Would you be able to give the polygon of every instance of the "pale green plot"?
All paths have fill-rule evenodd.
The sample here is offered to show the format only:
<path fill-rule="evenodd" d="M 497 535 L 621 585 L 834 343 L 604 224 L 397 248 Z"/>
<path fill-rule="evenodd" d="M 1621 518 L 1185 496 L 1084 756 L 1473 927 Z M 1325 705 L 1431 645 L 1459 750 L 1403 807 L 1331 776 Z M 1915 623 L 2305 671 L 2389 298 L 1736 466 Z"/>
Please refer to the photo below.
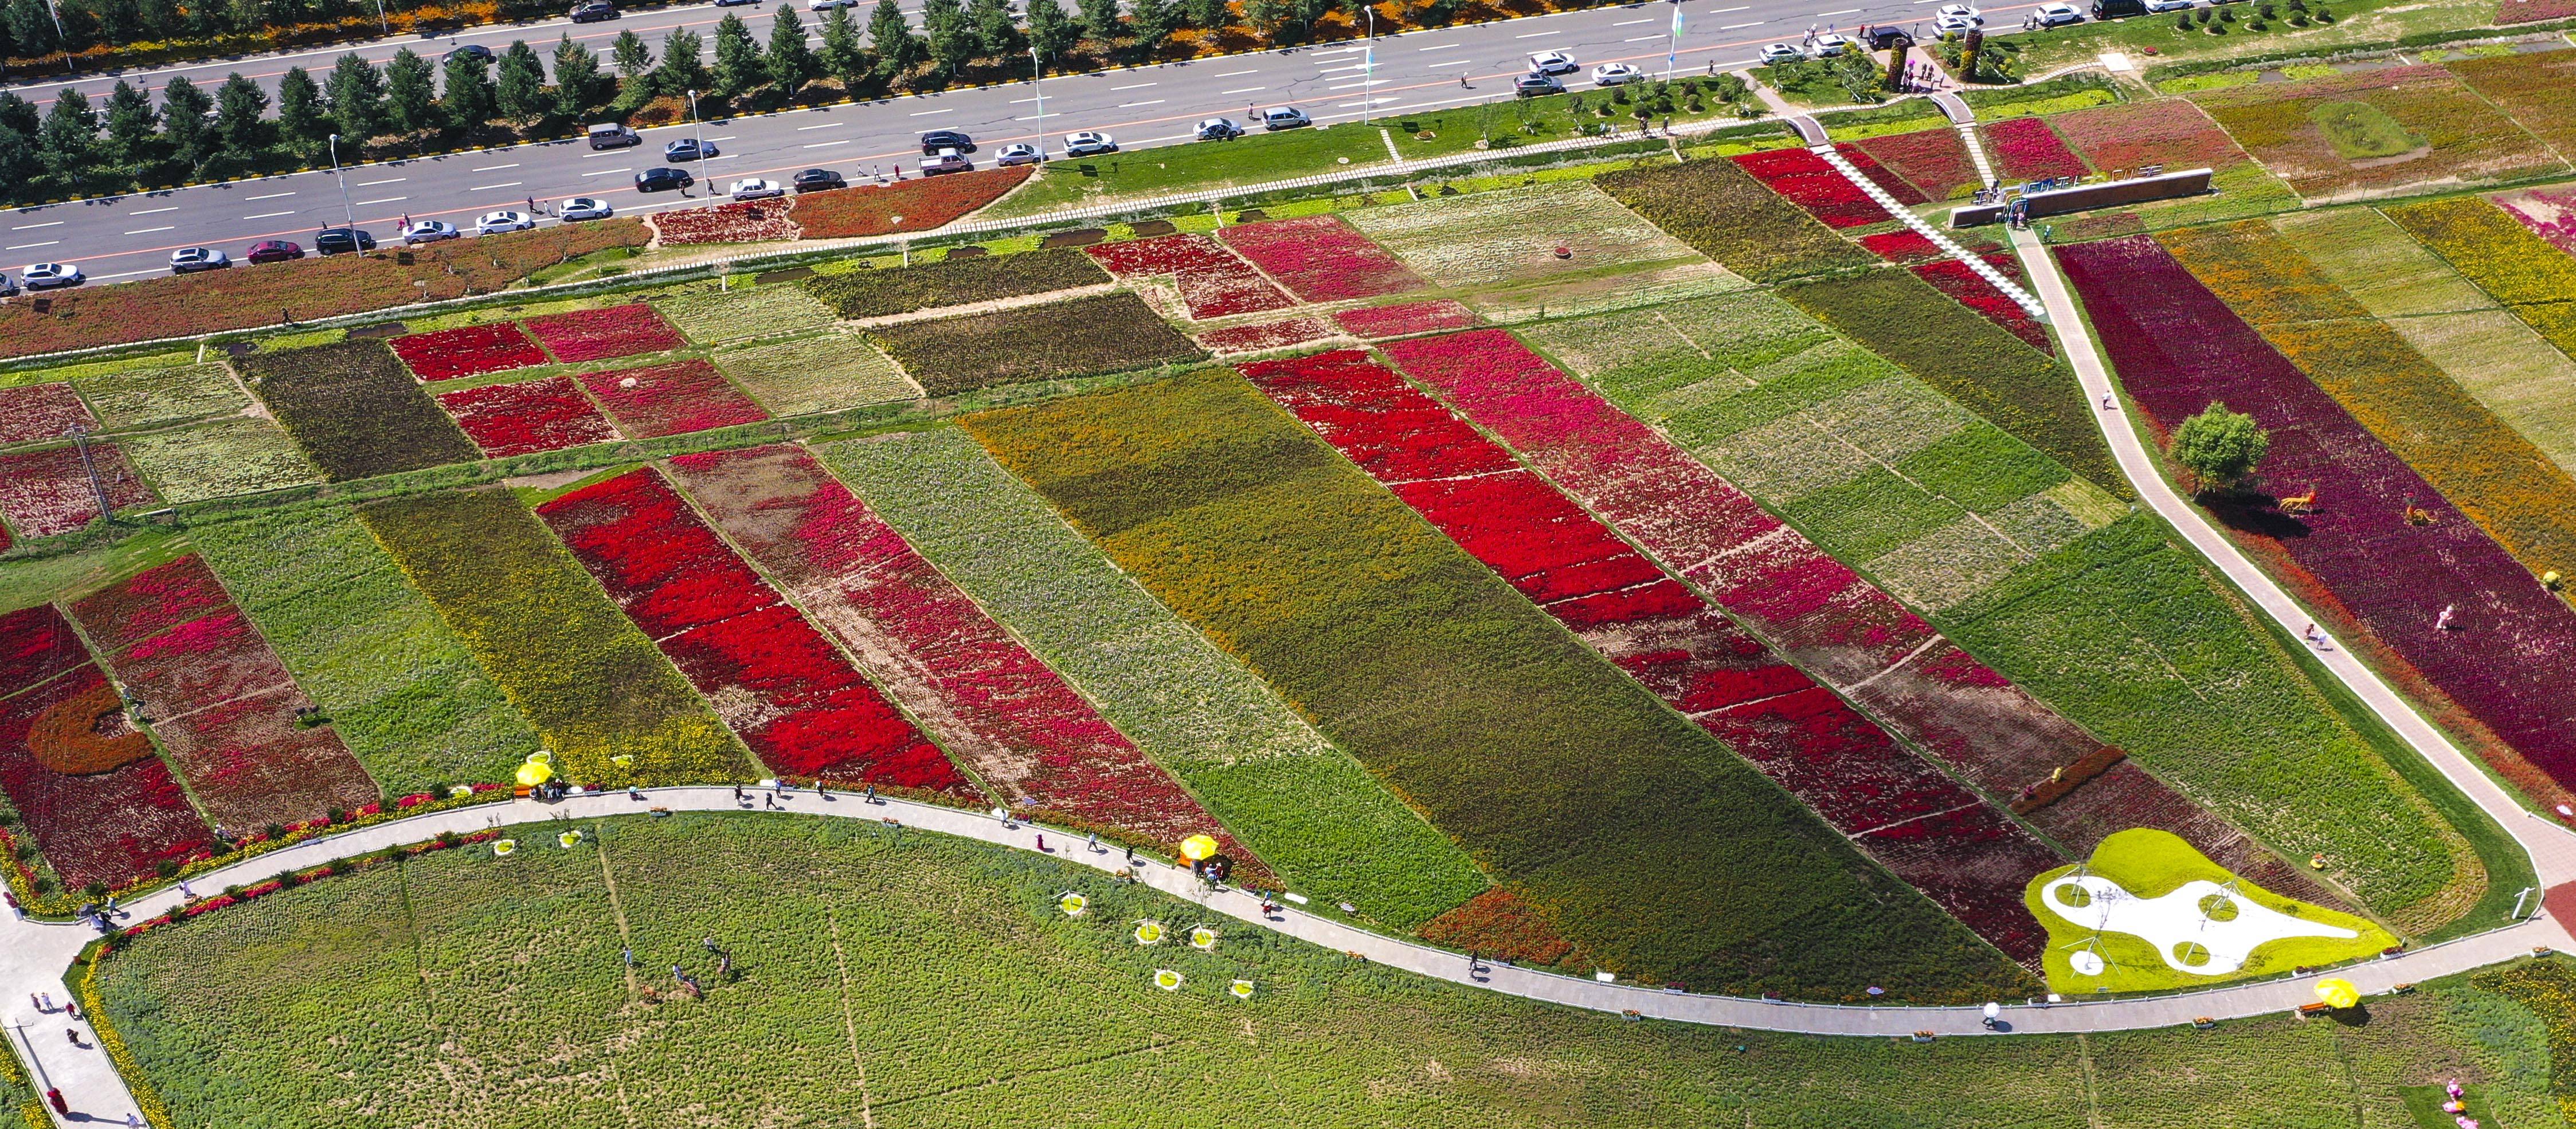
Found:
<path fill-rule="evenodd" d="M 775 416 L 794 416 L 918 398 L 922 393 L 888 356 L 854 334 L 829 332 L 787 341 L 720 352 L 713 357 L 717 367 Z"/>
<path fill-rule="evenodd" d="M 209 363 L 175 368 L 162 368 L 78 377 L 70 381 L 76 393 L 88 404 L 106 430 L 119 431 L 240 413 L 251 401 L 222 363 Z"/>
<path fill-rule="evenodd" d="M 280 426 L 268 418 L 242 416 L 184 428 L 127 435 L 117 440 L 141 473 L 152 482 L 165 502 L 179 504 L 322 482 L 323 476 Z"/>

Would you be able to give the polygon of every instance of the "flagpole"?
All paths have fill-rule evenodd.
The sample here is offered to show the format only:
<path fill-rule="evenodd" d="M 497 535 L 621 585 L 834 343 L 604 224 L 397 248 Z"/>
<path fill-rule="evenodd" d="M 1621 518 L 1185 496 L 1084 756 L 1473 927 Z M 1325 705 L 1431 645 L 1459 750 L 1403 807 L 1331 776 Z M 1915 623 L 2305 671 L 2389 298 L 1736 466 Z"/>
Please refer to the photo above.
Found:
<path fill-rule="evenodd" d="M 1372 124 L 1374 81 L 1373 76 L 1374 0 L 1365 5 L 1368 25 L 1367 39 L 1364 48 L 1363 121 L 1363 125 Z"/>
<path fill-rule="evenodd" d="M 1680 0 L 1670 0 L 1673 4 L 1673 17 L 1668 42 L 1667 68 L 1664 78 L 1668 83 L 1672 78 L 1676 63 L 1678 37 L 1683 30 L 1684 10 Z"/>

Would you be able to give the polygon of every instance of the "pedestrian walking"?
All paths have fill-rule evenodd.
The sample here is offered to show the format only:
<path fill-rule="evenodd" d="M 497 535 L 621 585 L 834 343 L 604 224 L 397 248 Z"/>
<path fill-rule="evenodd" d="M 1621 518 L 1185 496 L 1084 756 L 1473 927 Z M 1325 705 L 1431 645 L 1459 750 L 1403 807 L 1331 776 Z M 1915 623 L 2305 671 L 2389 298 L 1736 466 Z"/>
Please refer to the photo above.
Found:
<path fill-rule="evenodd" d="M 1036 849 L 1041 853 L 1048 853 L 1048 849 L 1042 831 L 1036 835 Z"/>
<path fill-rule="evenodd" d="M 1099 853 L 1098 840 L 1097 831 L 1089 833 L 1087 837 L 1086 846 L 1094 853 Z"/>
<path fill-rule="evenodd" d="M 747 802 L 747 798 L 743 790 L 738 784 L 733 787 L 733 796 L 736 803 L 741 804 Z"/>
<path fill-rule="evenodd" d="M 129 1112 L 125 1123 L 128 1129 L 142 1129 L 146 1124 L 137 1113 Z"/>
<path fill-rule="evenodd" d="M 703 948 L 710 954 L 715 954 L 719 952 L 719 946 L 711 934 L 703 938 L 702 943 Z"/>
<path fill-rule="evenodd" d="M 631 969 L 635 966 L 635 959 L 631 947 L 627 947 L 623 949 L 623 959 L 625 966 Z"/>

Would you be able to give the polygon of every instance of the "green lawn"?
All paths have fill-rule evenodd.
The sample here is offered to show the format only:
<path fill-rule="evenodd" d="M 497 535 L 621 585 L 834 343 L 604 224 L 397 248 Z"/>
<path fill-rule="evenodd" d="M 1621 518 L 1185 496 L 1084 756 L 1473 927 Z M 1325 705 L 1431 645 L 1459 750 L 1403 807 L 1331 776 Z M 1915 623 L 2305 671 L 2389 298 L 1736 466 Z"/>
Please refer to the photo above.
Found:
<path fill-rule="evenodd" d="M 2332 12 L 2335 22 L 2301 28 L 2273 20 L 2263 32 L 2245 30 L 2243 20 L 2253 7 L 2249 4 L 2233 8 L 2240 22 L 2228 24 L 2229 34 L 2211 36 L 2198 28 L 2198 18 L 2209 10 L 2194 11 L 2195 27 L 2188 31 L 2176 30 L 2177 14 L 2158 14 L 1996 37 L 2020 45 L 2024 73 L 2042 73 L 2077 63 L 2094 61 L 2103 52 L 2125 52 L 2135 65 L 2172 63 L 2260 53 L 2329 53 L 2350 45 L 2393 42 L 2407 35 L 2489 26 L 2497 10 L 2492 0 L 2316 0 L 2310 6 Z"/>

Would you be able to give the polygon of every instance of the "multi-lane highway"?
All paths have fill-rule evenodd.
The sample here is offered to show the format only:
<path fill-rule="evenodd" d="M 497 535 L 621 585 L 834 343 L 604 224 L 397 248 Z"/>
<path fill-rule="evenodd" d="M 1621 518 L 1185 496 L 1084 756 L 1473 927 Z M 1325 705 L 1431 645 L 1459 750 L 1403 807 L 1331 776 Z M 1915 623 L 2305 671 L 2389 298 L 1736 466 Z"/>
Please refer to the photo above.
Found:
<path fill-rule="evenodd" d="M 934 127 L 966 130 L 980 143 L 979 167 L 1004 143 L 1040 138 L 1039 86 L 1021 83 L 645 130 L 643 146 L 595 152 L 576 140 L 426 158 L 326 170 L 0 212 L 0 270 L 35 261 L 74 261 L 97 283 L 162 273 L 170 250 L 205 244 L 240 256 L 249 243 L 269 237 L 299 240 L 346 217 L 390 242 L 402 217 L 443 219 L 468 227 L 479 213 L 584 195 L 606 199 L 625 214 L 705 203 L 707 192 L 744 177 L 783 179 L 806 167 L 830 167 L 856 179 L 918 161 L 917 133 Z M 1044 134 L 1050 153 L 1065 131 L 1108 131 L 1127 149 L 1188 142 L 1194 121 L 1223 113 L 1239 120 L 1254 106 L 1296 104 L 1322 123 L 1358 120 L 1364 113 L 1426 109 L 1512 98 L 1511 79 L 1527 71 L 1527 54 L 1545 49 L 1570 52 L 1586 70 L 1566 79 L 1578 91 L 1594 65 L 1624 60 L 1659 75 L 1665 64 L 1674 5 L 1654 2 L 1378 37 L 1373 52 L 1357 41 L 1043 80 Z M 1813 11 L 1812 0 L 1688 0 L 1674 58 L 1680 72 L 1744 66 L 1764 42 L 1801 40 L 1810 28 L 1923 24 L 1939 0 L 1842 0 L 1860 7 Z M 632 175 L 661 163 L 662 144 L 698 132 L 723 155 L 691 170 L 701 182 L 693 196 L 635 194 Z M 236 70 L 272 81 L 289 66 L 327 64 L 333 50 L 128 74 L 158 90 L 168 75 L 186 72 L 198 80 Z M 626 21 L 653 40 L 673 27 L 711 25 L 722 14 L 704 6 L 639 14 Z M 494 44 L 561 33 L 552 23 L 462 33 L 453 42 Z M 451 41 L 404 38 L 357 48 L 379 59 L 408 43 L 446 48 Z M 1989 24 L 2011 27 L 2033 3 L 1986 8 Z M 615 22 L 573 28 L 579 38 L 605 40 L 621 29 Z M 767 13 L 752 16 L 764 39 Z"/>

